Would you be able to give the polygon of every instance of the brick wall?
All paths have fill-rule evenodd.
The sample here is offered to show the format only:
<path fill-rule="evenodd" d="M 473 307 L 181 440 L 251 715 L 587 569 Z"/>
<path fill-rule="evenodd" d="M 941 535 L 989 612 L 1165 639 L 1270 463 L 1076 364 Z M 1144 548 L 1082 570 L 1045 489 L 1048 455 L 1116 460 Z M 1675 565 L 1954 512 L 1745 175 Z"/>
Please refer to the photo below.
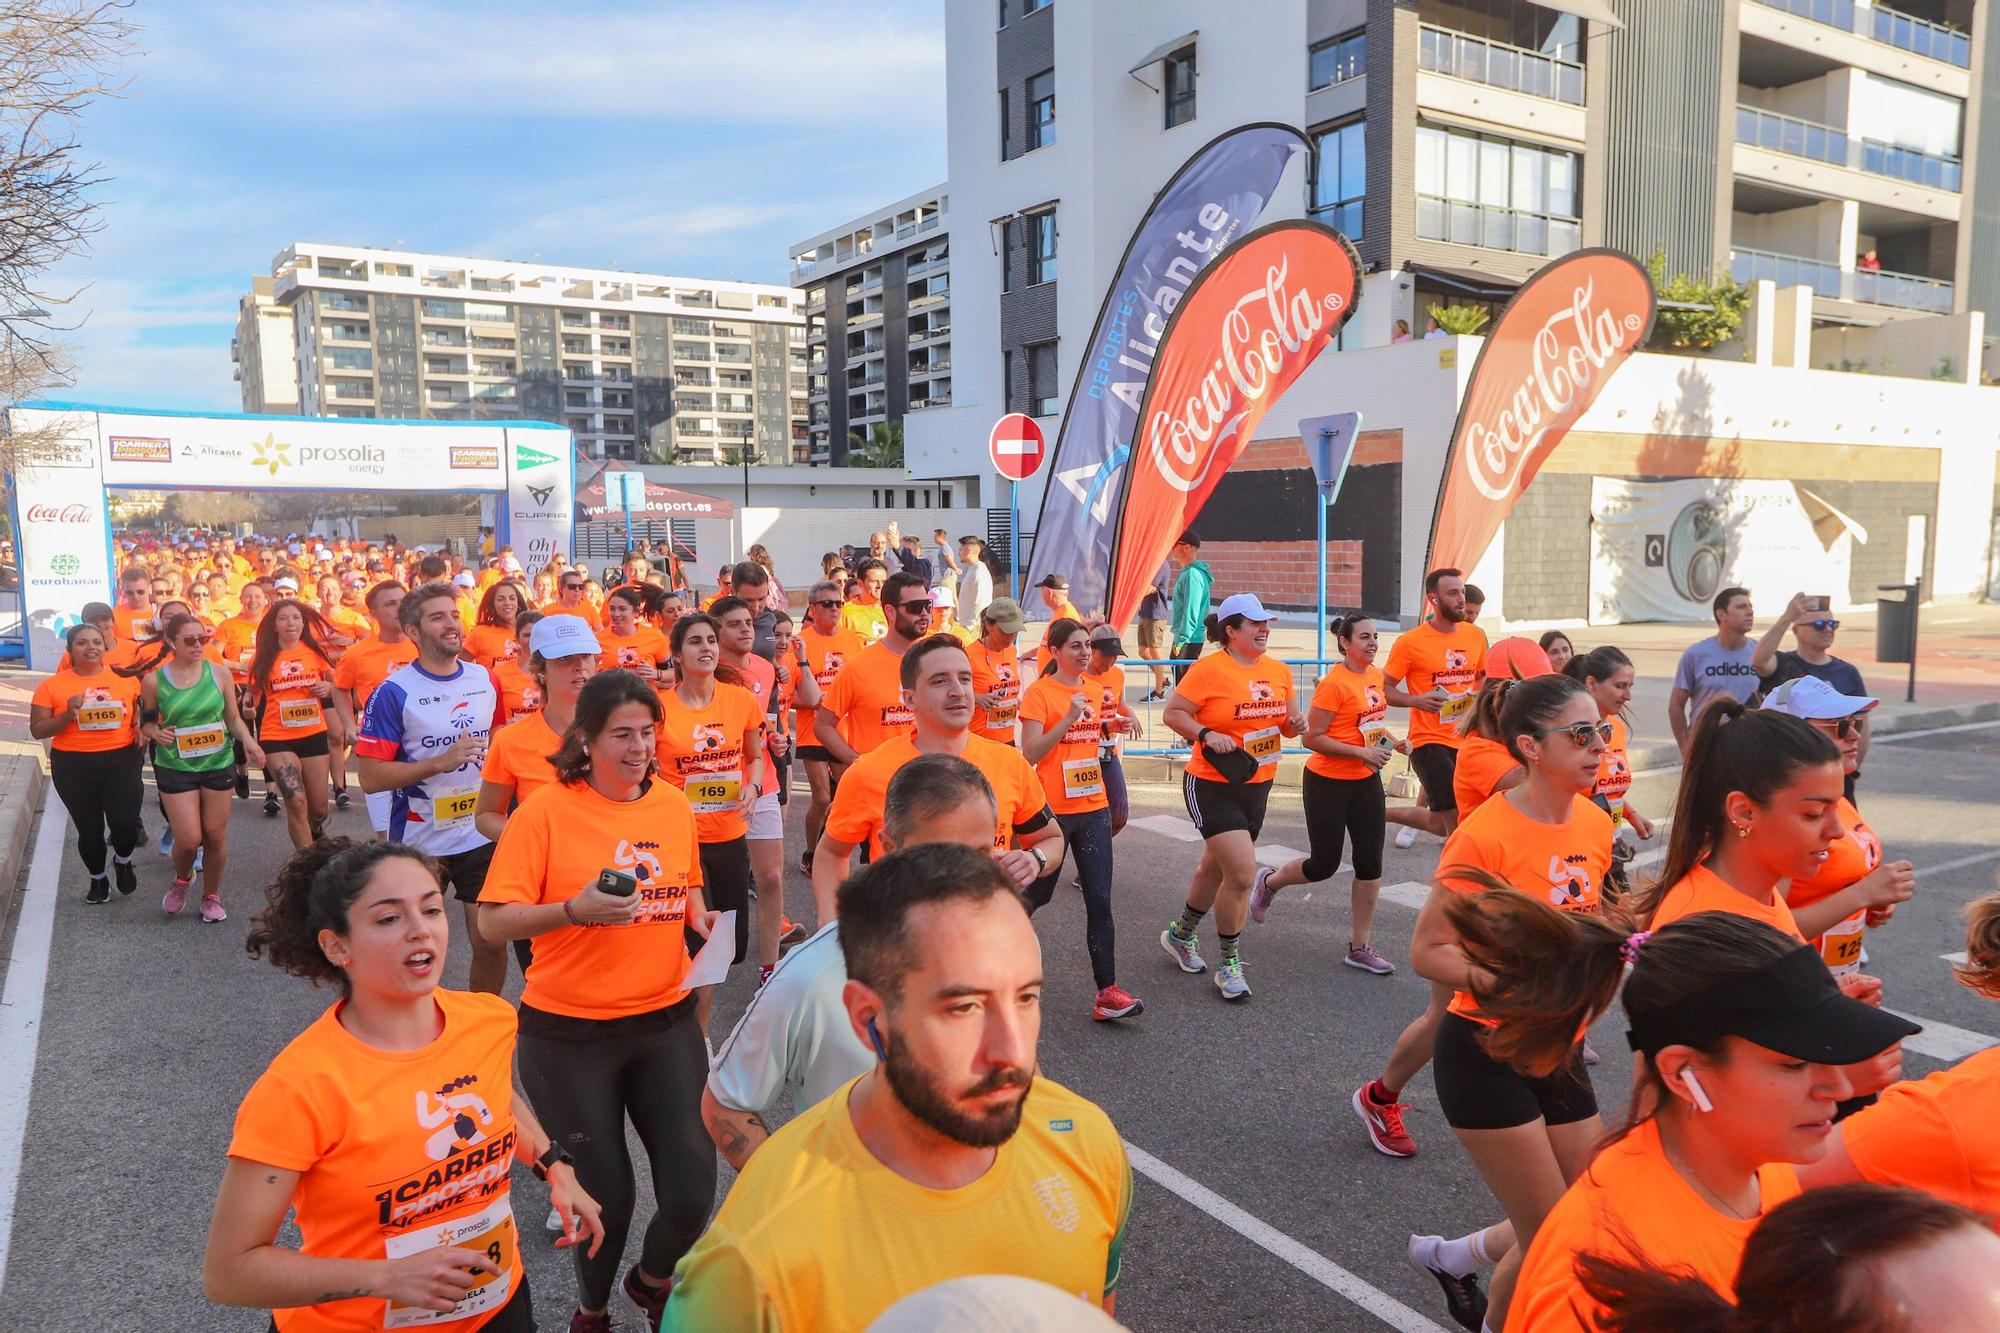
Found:
<path fill-rule="evenodd" d="M 1251 542 L 1205 540 L 1200 553 L 1214 575 L 1213 591 L 1216 601 L 1235 592 L 1254 592 L 1272 609 L 1308 612 L 1317 606 L 1317 589 L 1314 572 L 1315 544 L 1310 541 Z M 1363 550 L 1360 541 L 1329 541 L 1327 563 L 1327 595 L 1329 608 L 1355 608 L 1362 603 Z"/>
<path fill-rule="evenodd" d="M 1509 620 L 1582 619 L 1588 615 L 1591 506 L 1591 477 L 1578 475 L 1543 474 L 1523 493 L 1505 523 L 1504 564 L 1505 591 L 1501 609 Z"/>

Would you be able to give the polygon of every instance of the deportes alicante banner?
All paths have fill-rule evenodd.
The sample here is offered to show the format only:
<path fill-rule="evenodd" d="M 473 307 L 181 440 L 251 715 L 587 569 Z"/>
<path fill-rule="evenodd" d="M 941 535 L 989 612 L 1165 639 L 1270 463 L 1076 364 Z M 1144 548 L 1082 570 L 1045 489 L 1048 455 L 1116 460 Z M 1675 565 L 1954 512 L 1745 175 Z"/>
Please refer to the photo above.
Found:
<path fill-rule="evenodd" d="M 1139 223 L 1107 294 L 1057 435 L 1029 563 L 1028 586 L 1053 572 L 1069 578 L 1071 600 L 1089 612 L 1105 607 L 1117 496 L 1147 385 L 1167 323 L 1195 279 L 1265 208 L 1293 157 L 1309 149 L 1308 141 L 1294 127 L 1260 122 L 1223 134 L 1193 155 L 1167 183 Z"/>
<path fill-rule="evenodd" d="M 1164 332 L 1144 403 L 1117 515 L 1108 616 L 1114 625 L 1127 626 L 1165 556 L 1249 442 L 1258 423 L 1316 356 L 1330 344 L 1355 308 L 1359 267 L 1353 248 L 1340 233 L 1315 222 L 1290 220 L 1255 230 L 1224 252 L 1189 288 Z"/>
<path fill-rule="evenodd" d="M 1424 569 L 1455 568 L 1471 573 L 1509 512 L 1555 447 L 1600 394 L 1612 374 L 1651 333 L 1657 302 L 1650 275 L 1632 257 L 1611 249 L 1585 249 L 1544 266 L 1515 293 L 1487 335 L 1467 383 L 1447 455 Z"/>

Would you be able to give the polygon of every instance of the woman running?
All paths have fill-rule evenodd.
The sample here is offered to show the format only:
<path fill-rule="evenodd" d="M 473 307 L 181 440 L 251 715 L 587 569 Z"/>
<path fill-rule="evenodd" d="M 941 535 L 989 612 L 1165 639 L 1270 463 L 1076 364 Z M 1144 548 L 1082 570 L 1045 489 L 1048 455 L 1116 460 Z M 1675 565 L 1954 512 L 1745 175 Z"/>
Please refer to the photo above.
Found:
<path fill-rule="evenodd" d="M 1128 785 L 1122 766 L 1121 745 L 1127 738 L 1137 738 L 1143 730 L 1138 718 L 1126 700 L 1126 672 L 1117 661 L 1127 655 L 1116 628 L 1108 624 L 1099 624 L 1089 632 L 1090 658 L 1086 679 L 1098 686 L 1103 733 L 1099 756 L 1106 785 L 1113 837 L 1120 833 L 1129 821 L 1130 809 Z M 971 647 L 972 632 L 951 624 L 953 631 Z M 949 625 L 953 605 L 948 604 L 940 613 Z"/>
<path fill-rule="evenodd" d="M 701 1233 L 713 1202 L 717 1160 L 698 1111 L 708 1065 L 695 1002 L 684 986 L 691 944 L 707 936 L 718 917 L 704 905 L 699 841 L 688 799 L 654 774 L 662 695 L 631 672 L 612 670 L 587 681 L 552 762 L 558 779 L 534 792 L 510 816 L 482 891 L 481 928 L 498 938 L 534 940 L 519 1012 L 523 1085 L 557 1141 L 573 1147 L 579 1180 L 603 1205 L 604 1246 L 576 1254 L 579 1295 L 570 1333 L 610 1333 L 608 1305 L 636 1203 L 634 1168 L 627 1146 L 627 1120 L 647 1152 L 657 1212 L 646 1228 L 639 1261 L 625 1276 L 622 1290 L 657 1328 L 673 1267 Z"/>
<path fill-rule="evenodd" d="M 551 760 L 573 719 L 580 690 L 598 671 L 600 646 L 579 617 L 543 617 L 529 612 L 544 629 L 532 634 L 528 653 L 516 660 L 525 664 L 540 706 L 524 712 L 492 733 L 487 746 L 474 825 L 490 842 L 499 843 L 510 813 L 531 794 L 557 779 Z"/>
<path fill-rule="evenodd" d="M 597 1203 L 580 1186 L 570 1158 L 512 1091 L 517 1015 L 500 997 L 442 988 L 450 922 L 431 859 L 405 845 L 334 838 L 295 852 L 281 869 L 246 946 L 291 975 L 338 986 L 339 997 L 277 1056 L 242 1099 L 212 1219 L 203 1268 L 204 1290 L 216 1304 L 268 1309 L 282 1333 L 324 1333 L 418 1326 L 460 1333 L 524 1333 L 535 1324 L 511 1201 L 513 1165 L 530 1166 L 572 1223 L 556 1244 L 598 1255 L 604 1236 Z M 289 1210 L 301 1234 L 297 1249 L 275 1243 Z"/>
<path fill-rule="evenodd" d="M 1592 795 L 1603 802 L 1618 829 L 1628 828 L 1641 841 L 1653 838 L 1654 824 L 1630 803 L 1629 792 L 1633 779 L 1629 753 L 1630 733 L 1623 716 L 1632 696 L 1635 674 L 1631 659 L 1618 647 L 1606 645 L 1570 658 L 1565 666 L 1556 669 L 1584 685 L 1613 729 Z"/>
<path fill-rule="evenodd" d="M 625 584 L 614 590 L 604 604 L 604 625 L 596 633 L 601 648 L 600 667 L 605 670 L 629 669 L 650 682 L 657 682 L 660 667 L 670 654 L 669 642 L 661 632 L 641 617 L 651 595 L 651 589 Z"/>
<path fill-rule="evenodd" d="M 490 670 L 501 698 L 502 715 L 510 722 L 519 720 L 540 709 L 543 703 L 542 687 L 527 668 L 534 626 L 545 618 L 541 611 L 522 610 L 514 621 L 513 651 L 499 660 Z"/>
<path fill-rule="evenodd" d="M 1116 983 L 1112 897 L 1114 858 L 1110 807 L 1099 749 L 1102 738 L 1102 687 L 1085 677 L 1092 655 L 1090 635 L 1078 620 L 1057 619 L 1049 630 L 1051 664 L 1020 699 L 1021 753 L 1035 766 L 1064 839 L 1076 863 L 1084 897 L 1087 946 L 1096 989 L 1092 1018 L 1103 1022 L 1142 1013 L 1144 1003 Z M 1046 872 L 1026 891 L 1031 912 L 1047 904 L 1060 875 Z"/>
<path fill-rule="evenodd" d="M 490 669 L 496 669 L 504 661 L 512 660 L 518 653 L 518 619 L 527 609 L 527 594 L 518 582 L 504 579 L 486 587 L 475 613 L 475 623 L 466 629 L 464 657 Z"/>
<path fill-rule="evenodd" d="M 144 736 L 152 743 L 156 788 L 173 836 L 173 882 L 161 901 L 164 912 L 176 916 L 186 904 L 198 854 L 204 879 L 199 917 L 207 924 L 228 919 L 219 892 L 226 859 L 231 793 L 235 783 L 232 740 L 243 748 L 249 762 L 260 767 L 266 762 L 263 751 L 238 708 L 236 693 L 225 671 L 205 655 L 212 635 L 192 615 L 169 611 L 163 620 L 163 642 L 171 656 L 155 657 L 144 666 L 141 698 Z"/>
<path fill-rule="evenodd" d="M 1224 650 L 1201 658 L 1178 682 L 1163 714 L 1164 724 L 1194 746 L 1184 777 L 1184 794 L 1189 816 L 1205 841 L 1202 858 L 1191 880 L 1183 913 L 1160 934 L 1162 948 L 1184 972 L 1200 974 L 1207 966 L 1197 950 L 1196 932 L 1201 919 L 1213 907 L 1223 956 L 1214 980 L 1224 999 L 1237 1000 L 1251 995 L 1238 950 L 1257 866 L 1255 850 L 1284 737 L 1304 733 L 1307 720 L 1298 713 L 1290 671 L 1266 656 L 1272 617 L 1254 593 L 1227 597 L 1205 623 L 1206 639 Z"/>
<path fill-rule="evenodd" d="M 1551 672 L 1564 673 L 1567 665 L 1577 654 L 1572 642 L 1562 630 L 1548 630 L 1539 638 L 1539 645 L 1549 660 Z"/>
<path fill-rule="evenodd" d="M 1394 752 L 1408 749 L 1386 726 L 1387 700 L 1382 671 L 1374 665 L 1380 641 L 1373 621 L 1363 614 L 1336 619 L 1333 628 L 1343 656 L 1317 683 L 1308 714 L 1305 744 L 1308 751 L 1302 796 L 1311 854 L 1278 868 L 1259 868 L 1250 899 L 1250 919 L 1264 923 L 1274 896 L 1283 888 L 1326 880 L 1338 870 L 1345 846 L 1352 846 L 1353 868 L 1349 946 L 1343 961 L 1351 967 L 1381 976 L 1394 972 L 1394 966 L 1371 947 L 1372 924 L 1381 886 L 1387 798 L 1379 772 Z"/>
<path fill-rule="evenodd" d="M 136 869 L 131 858 L 142 832 L 143 764 L 139 733 L 141 684 L 137 679 L 117 674 L 105 663 L 105 633 L 90 624 L 72 626 L 65 636 L 70 664 L 39 682 L 31 699 L 29 729 L 33 739 L 50 741 L 50 779 L 77 832 L 78 853 L 90 877 L 84 901 L 95 906 L 109 901 L 111 882 L 106 873 L 107 827 L 112 867 L 121 894 L 129 895 L 137 889 Z"/>
<path fill-rule="evenodd" d="M 259 720 L 258 737 L 268 757 L 272 782 L 282 800 L 289 833 L 295 848 L 321 837 L 329 806 L 329 717 L 337 718 L 326 705 L 333 691 L 333 667 L 323 647 L 324 623 L 312 609 L 293 599 L 281 599 L 267 613 L 257 629 L 255 653 L 249 671 L 251 693 Z"/>
<path fill-rule="evenodd" d="M 1437 1028 L 1433 1061 L 1439 1107 L 1508 1219 L 1455 1242 L 1425 1235 L 1411 1237 L 1411 1262 L 1437 1276 L 1450 1301 L 1477 1304 L 1476 1275 L 1464 1261 L 1495 1263 L 1490 1299 L 1494 1324 L 1505 1320 L 1521 1259 L 1521 1248 L 1584 1165 L 1602 1130 L 1596 1099 L 1583 1060 L 1581 1030 L 1570 1029 L 1568 1048 L 1530 1076 L 1494 1057 L 1486 1039 L 1492 1023 L 1473 994 L 1482 980 L 1446 909 L 1458 898 L 1500 882 L 1565 913 L 1594 914 L 1611 857 L 1611 820 L 1589 800 L 1607 730 L 1587 692 L 1566 677 L 1548 675 L 1517 682 L 1507 691 L 1498 726 L 1527 778 L 1466 816 L 1445 843 L 1437 883 L 1419 916 L 1411 943 L 1412 966 L 1420 975 L 1457 990 Z"/>
<path fill-rule="evenodd" d="M 1506 742 L 1500 720 L 1502 709 L 1512 687 L 1521 680 L 1552 674 L 1545 652 L 1529 640 L 1511 637 L 1490 645 L 1482 671 L 1482 680 L 1471 709 L 1458 729 L 1462 738 L 1453 775 L 1453 791 L 1460 821 L 1501 791 L 1509 790 L 1525 780 L 1525 770 Z"/>
<path fill-rule="evenodd" d="M 1535 1332 L 1608 1328 L 1576 1272 L 1584 1255 L 1693 1273 L 1720 1291 L 1730 1289 L 1747 1238 L 1758 1217 L 1799 1191 L 1793 1164 L 1813 1161 L 1825 1153 L 1836 1103 L 1853 1092 L 1844 1067 L 1872 1059 L 1920 1029 L 1898 1016 L 1843 996 L 1813 950 L 1762 922 L 1729 913 L 1703 913 L 1657 930 L 1635 932 L 1616 917 L 1555 909 L 1482 874 L 1487 892 L 1455 895 L 1440 908 L 1489 1024 L 1482 1057 L 1526 1080 L 1545 1080 L 1574 1067 L 1576 1035 L 1621 995 L 1636 1061 L 1634 1094 L 1624 1129 L 1585 1163 L 1527 1242 L 1512 1309 L 1498 1311 L 1507 1328 Z"/>

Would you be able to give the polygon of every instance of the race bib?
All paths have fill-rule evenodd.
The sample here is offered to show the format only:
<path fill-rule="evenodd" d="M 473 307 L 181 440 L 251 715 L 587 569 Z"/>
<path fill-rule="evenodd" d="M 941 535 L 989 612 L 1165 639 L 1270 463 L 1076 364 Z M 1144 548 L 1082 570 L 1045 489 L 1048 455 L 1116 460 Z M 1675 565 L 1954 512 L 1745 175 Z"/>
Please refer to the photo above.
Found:
<path fill-rule="evenodd" d="M 1061 765 L 1064 795 L 1069 799 L 1080 799 L 1103 795 L 1104 789 L 1101 762 L 1095 758 L 1063 761 Z"/>
<path fill-rule="evenodd" d="M 197 728 L 182 727 L 175 730 L 174 745 L 178 757 L 184 760 L 204 758 L 220 751 L 228 743 L 228 735 L 225 727 L 219 723 L 214 725 Z"/>
<path fill-rule="evenodd" d="M 1819 941 L 1822 956 L 1828 968 L 1836 975 L 1855 972 L 1860 969 L 1865 912 L 1849 917 L 1829 928 Z"/>
<path fill-rule="evenodd" d="M 1012 702 L 987 710 L 987 727 L 992 728 L 1010 727 L 1015 724 L 1018 714 L 1018 703 Z"/>
<path fill-rule="evenodd" d="M 126 713 L 124 703 L 117 701 L 84 705 L 79 711 L 75 722 L 80 731 L 114 731 L 123 728 Z"/>
<path fill-rule="evenodd" d="M 1624 796 L 1606 796 L 1608 808 L 1615 828 L 1623 826 L 1626 821 Z"/>
<path fill-rule="evenodd" d="M 685 793 L 694 812 L 712 814 L 732 812 L 739 803 L 741 794 L 741 777 L 737 774 L 690 777 L 685 785 Z"/>
<path fill-rule="evenodd" d="M 1278 759 L 1281 747 L 1281 732 L 1277 726 L 1248 732 L 1242 739 L 1242 748 L 1255 759 L 1260 767 L 1275 763 Z"/>
<path fill-rule="evenodd" d="M 280 727 L 293 729 L 306 728 L 318 725 L 322 719 L 321 708 L 316 698 L 280 700 L 279 721 Z"/>
<path fill-rule="evenodd" d="M 1394 747 L 1394 736 L 1387 728 L 1381 727 L 1367 729 L 1364 733 L 1364 743 L 1370 747 Z"/>
<path fill-rule="evenodd" d="M 1441 721 L 1445 723 L 1455 723 L 1463 719 L 1472 709 L 1476 701 L 1476 695 L 1469 693 L 1450 697 L 1443 701 L 1439 715 Z"/>
<path fill-rule="evenodd" d="M 478 794 L 476 790 L 445 793 L 434 796 L 432 801 L 433 823 L 440 827 L 460 823 L 472 817 L 476 809 Z"/>
<path fill-rule="evenodd" d="M 479 1281 L 451 1311 L 435 1311 L 387 1301 L 383 1327 L 387 1329 L 418 1327 L 463 1319 L 503 1308 L 513 1292 L 517 1276 L 506 1263 L 515 1250 L 513 1243 L 514 1222 L 509 1191 L 503 1188 L 495 1202 L 478 1214 L 418 1228 L 385 1241 L 385 1257 L 394 1260 L 446 1245 L 480 1253 L 503 1271 L 498 1278 L 481 1273 Z"/>

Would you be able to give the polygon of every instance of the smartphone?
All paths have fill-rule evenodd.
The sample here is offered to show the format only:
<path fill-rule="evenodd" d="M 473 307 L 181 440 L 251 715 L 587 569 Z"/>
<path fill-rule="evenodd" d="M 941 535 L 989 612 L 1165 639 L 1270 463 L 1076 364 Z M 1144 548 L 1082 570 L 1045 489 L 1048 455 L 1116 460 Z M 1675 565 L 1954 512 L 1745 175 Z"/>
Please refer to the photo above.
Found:
<path fill-rule="evenodd" d="M 1807 598 L 1804 604 L 1804 609 L 1809 612 L 1820 613 L 1827 612 L 1830 608 L 1830 597 L 1826 595 L 1819 595 Z"/>
<path fill-rule="evenodd" d="M 608 895 L 620 897 L 629 897 L 635 893 L 637 888 L 637 879 L 629 873 L 608 868 L 601 871 L 597 884 L 599 891 Z"/>

